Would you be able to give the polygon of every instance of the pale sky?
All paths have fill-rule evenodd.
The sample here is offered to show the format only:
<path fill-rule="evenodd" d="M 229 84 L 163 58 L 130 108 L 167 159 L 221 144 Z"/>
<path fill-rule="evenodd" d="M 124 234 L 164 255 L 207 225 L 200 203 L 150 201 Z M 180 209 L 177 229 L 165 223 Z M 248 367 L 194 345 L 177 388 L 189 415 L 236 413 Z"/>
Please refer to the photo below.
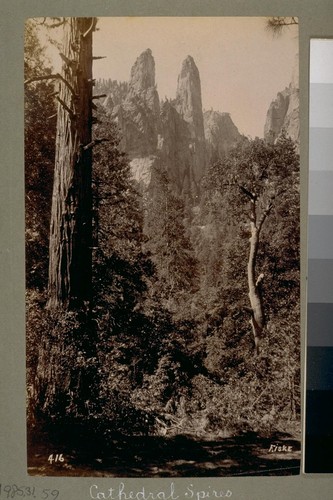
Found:
<path fill-rule="evenodd" d="M 266 19 L 251 17 L 105 17 L 98 20 L 99 31 L 94 32 L 94 55 L 108 57 L 94 62 L 94 78 L 109 78 L 120 81 L 128 81 L 131 68 L 138 56 L 147 48 L 151 49 L 155 61 L 157 89 L 161 99 L 176 97 L 177 78 L 183 61 L 188 55 L 192 56 L 199 70 L 201 81 L 203 107 L 229 113 L 240 132 L 253 138 L 257 136 L 262 137 L 267 110 L 277 93 L 289 85 L 298 50 L 298 26 L 287 27 L 280 37 L 274 37 L 265 28 Z"/>

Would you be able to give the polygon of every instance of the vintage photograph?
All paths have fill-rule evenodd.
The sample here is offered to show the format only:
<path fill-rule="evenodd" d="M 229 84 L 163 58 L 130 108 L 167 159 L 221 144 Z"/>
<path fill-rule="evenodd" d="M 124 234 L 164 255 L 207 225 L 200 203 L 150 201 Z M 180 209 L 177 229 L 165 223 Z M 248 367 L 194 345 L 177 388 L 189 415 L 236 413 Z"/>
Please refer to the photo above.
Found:
<path fill-rule="evenodd" d="M 299 474 L 301 429 L 300 358 L 300 241 L 298 18 L 292 17 L 147 17 L 55 18 L 27 18 L 25 25 L 24 75 L 25 111 L 26 356 L 28 474 L 37 476 L 118 477 L 173 477 L 274 476 Z"/>

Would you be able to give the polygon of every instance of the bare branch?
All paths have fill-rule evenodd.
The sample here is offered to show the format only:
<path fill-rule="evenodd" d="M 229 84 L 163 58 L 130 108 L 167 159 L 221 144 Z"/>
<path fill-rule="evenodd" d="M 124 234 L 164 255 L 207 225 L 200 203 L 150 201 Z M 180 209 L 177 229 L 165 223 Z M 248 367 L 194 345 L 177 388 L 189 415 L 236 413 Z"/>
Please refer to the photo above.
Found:
<path fill-rule="evenodd" d="M 61 58 L 68 66 L 73 68 L 74 67 L 77 65 L 76 61 L 74 61 L 70 59 L 64 54 L 61 51 L 59 54 Z"/>
<path fill-rule="evenodd" d="M 93 56 L 93 58 L 91 59 L 96 60 L 103 59 L 107 57 L 108 56 Z"/>
<path fill-rule="evenodd" d="M 76 94 L 74 89 L 69 82 L 58 73 L 58 78 L 64 83 L 74 96 L 77 96 L 77 94 Z"/>
<path fill-rule="evenodd" d="M 75 113 L 70 109 L 62 99 L 58 96 L 57 95 L 57 99 L 58 101 L 68 113 L 72 119 L 75 119 L 76 117 Z"/>
<path fill-rule="evenodd" d="M 57 73 L 58 74 L 53 74 L 47 75 L 31 78 L 27 80 L 24 81 L 24 85 L 27 85 L 34 82 L 46 80 L 59 79 L 66 85 L 73 95 L 77 95 L 76 94 L 73 88 L 70 84 L 61 74 Z"/>
<path fill-rule="evenodd" d="M 258 230 L 260 231 L 263 224 L 270 212 L 273 207 L 273 199 L 275 198 L 271 198 L 266 207 L 260 218 L 258 225 Z"/>
<path fill-rule="evenodd" d="M 90 32 L 94 30 L 97 21 L 95 17 L 93 17 L 92 20 L 91 24 L 87 31 L 83 34 L 82 33 L 82 38 L 86 38 L 89 34 Z"/>
<path fill-rule="evenodd" d="M 94 100 L 107 97 L 107 94 L 102 94 L 98 95 L 95 95 L 91 98 Z"/>
<path fill-rule="evenodd" d="M 250 198 L 252 202 L 255 202 L 257 200 L 257 196 L 249 191 L 247 189 L 240 185 L 238 185 L 240 189 L 246 196 Z"/>
<path fill-rule="evenodd" d="M 102 139 L 96 139 L 91 142 L 88 144 L 84 146 L 83 145 L 83 150 L 87 150 L 93 148 L 94 146 L 104 142 L 108 142 L 108 139 L 104 138 L 100 138 Z"/>
<path fill-rule="evenodd" d="M 39 81 L 55 79 L 59 78 L 59 75 L 57 74 L 49 74 L 51 75 L 47 75 L 31 78 L 29 79 L 24 81 L 24 85 L 29 85 L 27 84 L 33 83 Z"/>
<path fill-rule="evenodd" d="M 264 278 L 264 274 L 262 272 L 258 277 L 256 281 L 256 282 L 255 286 L 258 287 L 258 285 L 262 282 Z"/>

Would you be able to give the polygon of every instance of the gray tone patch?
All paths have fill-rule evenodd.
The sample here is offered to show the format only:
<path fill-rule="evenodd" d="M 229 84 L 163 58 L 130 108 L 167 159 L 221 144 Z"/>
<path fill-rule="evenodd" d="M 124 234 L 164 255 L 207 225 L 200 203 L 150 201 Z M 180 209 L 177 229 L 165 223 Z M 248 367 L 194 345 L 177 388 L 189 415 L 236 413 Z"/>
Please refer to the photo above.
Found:
<path fill-rule="evenodd" d="M 309 167 L 310 171 L 333 171 L 333 128 L 310 128 L 309 141 Z"/>
<path fill-rule="evenodd" d="M 308 306 L 307 338 L 307 346 L 322 346 L 333 347 L 333 304 L 311 303 Z"/>
<path fill-rule="evenodd" d="M 328 259 L 333 258 L 333 217 L 330 215 L 309 215 L 308 240 L 308 257 L 311 259 Z"/>
<path fill-rule="evenodd" d="M 332 193 L 333 179 L 333 171 L 322 171 L 318 172 L 310 171 L 309 174 L 309 206 L 308 210 L 310 215 L 333 215 L 333 197 Z"/>
<path fill-rule="evenodd" d="M 309 259 L 308 266 L 308 303 L 333 303 L 333 259 Z"/>
<path fill-rule="evenodd" d="M 316 127 L 333 128 L 333 83 L 315 83 L 310 85 L 310 127 Z"/>
<path fill-rule="evenodd" d="M 309 347 L 307 350 L 307 390 L 322 390 L 324 391 L 333 390 L 333 347 Z M 320 425 L 319 420 L 317 425 Z"/>

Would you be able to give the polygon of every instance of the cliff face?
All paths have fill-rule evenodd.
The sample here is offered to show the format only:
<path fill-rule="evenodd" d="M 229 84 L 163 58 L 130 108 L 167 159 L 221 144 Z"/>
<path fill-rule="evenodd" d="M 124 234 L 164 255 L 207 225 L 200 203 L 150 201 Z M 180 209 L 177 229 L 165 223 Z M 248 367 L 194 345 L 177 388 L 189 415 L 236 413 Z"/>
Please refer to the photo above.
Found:
<path fill-rule="evenodd" d="M 140 55 L 137 59 L 131 70 L 131 78 L 129 84 L 129 93 L 124 103 L 129 103 L 133 106 L 138 108 L 143 107 L 142 114 L 143 117 L 145 110 L 149 115 L 151 112 L 151 118 L 158 118 L 160 110 L 159 98 L 155 83 L 155 62 L 150 49 L 148 49 Z"/>
<path fill-rule="evenodd" d="M 239 132 L 232 120 L 229 113 L 222 113 L 211 110 L 204 113 L 204 125 L 206 144 L 207 162 L 211 162 L 226 155 L 237 143 L 241 141 L 243 137 Z"/>
<path fill-rule="evenodd" d="M 155 86 L 155 62 L 150 49 L 147 49 L 138 57 L 133 66 L 131 70 L 131 74 L 129 86 L 131 90 L 134 94 L 139 94 L 144 91 Z"/>
<path fill-rule="evenodd" d="M 166 168 L 177 195 L 186 196 L 195 196 L 199 188 L 197 183 L 194 178 L 193 173 L 193 160 L 191 150 L 192 139 L 188 124 L 182 117 L 171 103 L 168 101 L 161 106 L 161 121 L 162 125 L 161 134 L 159 138 L 159 151 L 162 163 Z"/>
<path fill-rule="evenodd" d="M 160 119 L 159 121 L 160 111 L 159 97 L 155 85 L 155 61 L 149 48 L 138 57 L 131 70 L 131 78 L 127 87 L 127 91 L 121 102 L 113 97 L 112 93 L 106 99 L 104 104 L 109 110 L 112 116 L 117 122 L 121 132 L 122 139 L 121 146 L 128 154 L 130 158 L 145 157 L 156 153 L 157 146 L 157 139 L 159 131 Z M 114 91 L 113 94 L 120 95 Z"/>
<path fill-rule="evenodd" d="M 200 77 L 198 69 L 192 57 L 188 56 L 183 62 L 178 79 L 176 98 L 160 103 L 155 83 L 155 63 L 150 49 L 146 49 L 137 59 L 133 65 L 129 83 L 110 82 L 110 89 L 104 104 L 111 116 L 118 124 L 122 138 L 121 146 L 128 155 L 134 178 L 145 187 L 154 181 L 151 174 L 155 165 L 167 170 L 173 188 L 178 195 L 190 199 L 194 204 L 200 195 L 200 183 L 209 161 L 225 154 L 237 143 L 241 136 L 228 114 L 211 111 L 203 114 L 202 106 Z"/>
<path fill-rule="evenodd" d="M 189 146 L 192 158 L 191 165 L 191 172 L 194 182 L 198 185 L 204 173 L 205 169 L 205 143 L 204 126 L 202 105 L 201 92 L 201 85 L 199 71 L 192 57 L 188 56 L 184 61 L 178 78 L 177 93 L 176 92 L 175 108 L 183 119 L 188 125 L 191 142 Z"/>
<path fill-rule="evenodd" d="M 200 78 L 198 69 L 192 57 L 188 56 L 183 62 L 181 71 L 178 77 L 178 82 L 176 96 L 175 107 L 184 120 L 188 123 L 191 136 L 194 139 L 204 139 L 203 113 L 202 109 L 201 88 Z"/>
<path fill-rule="evenodd" d="M 299 102 L 298 63 L 297 61 L 294 67 L 291 84 L 283 91 L 278 93 L 276 99 L 271 104 L 267 113 L 266 121 L 264 129 L 264 134 L 265 140 L 271 143 L 274 143 L 282 133 L 283 131 L 295 141 L 299 145 L 300 136 L 299 117 Z"/>

